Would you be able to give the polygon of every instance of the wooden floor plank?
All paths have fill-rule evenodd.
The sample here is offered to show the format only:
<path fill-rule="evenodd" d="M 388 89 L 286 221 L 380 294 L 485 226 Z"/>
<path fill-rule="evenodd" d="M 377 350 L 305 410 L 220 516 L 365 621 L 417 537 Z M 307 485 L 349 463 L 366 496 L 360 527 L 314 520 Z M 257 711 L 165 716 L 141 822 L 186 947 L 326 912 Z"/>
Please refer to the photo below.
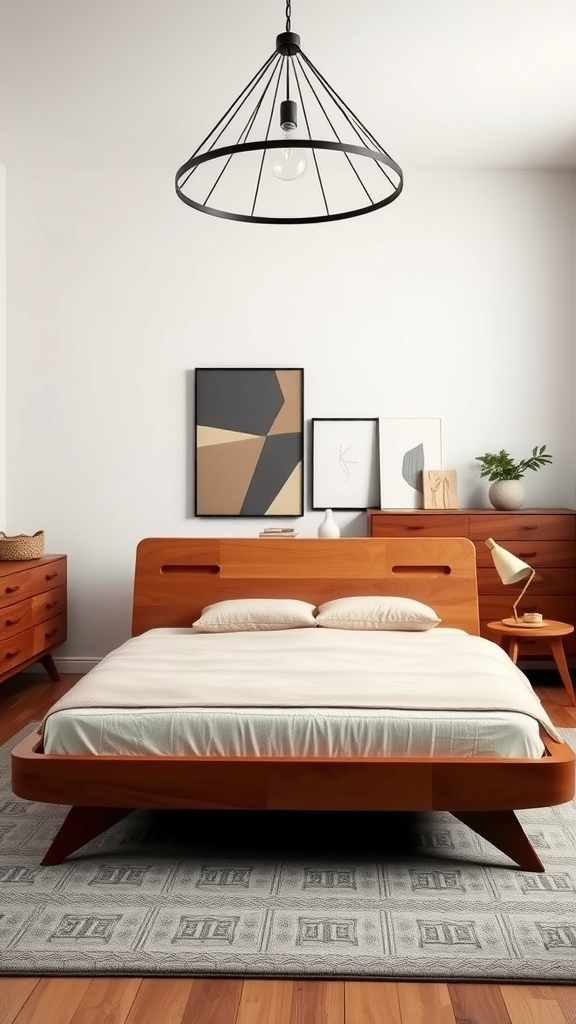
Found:
<path fill-rule="evenodd" d="M 12 1024 L 17 1015 L 31 995 L 34 989 L 38 984 L 40 979 L 36 977 L 1 977 L 0 982 L 0 1024 Z"/>
<path fill-rule="evenodd" d="M 456 1024 L 511 1024 L 510 1017 L 503 999 L 499 986 L 495 984 L 449 984 L 448 988 L 453 1008 Z"/>
<path fill-rule="evenodd" d="M 243 983 L 242 978 L 230 979 L 219 979 L 200 978 L 194 979 L 186 1007 L 182 1019 L 182 1024 L 235 1024 L 242 991 Z"/>
<path fill-rule="evenodd" d="M 407 983 L 399 982 L 398 987 L 399 1002 L 402 1024 L 455 1024 L 455 1017 L 449 992 L 448 985 L 443 983 Z"/>
<path fill-rule="evenodd" d="M 552 993 L 563 1013 L 566 1020 L 570 1024 L 576 1023 L 576 985 L 558 985 L 545 989 Z"/>
<path fill-rule="evenodd" d="M 242 992 L 235 1024 L 282 1024 L 291 1024 L 292 1016 L 293 982 L 289 980 L 276 980 L 246 979 L 243 984 Z M 214 1024 L 220 1024 L 220 1018 L 214 1018 Z"/>
<path fill-rule="evenodd" d="M 69 1024 L 91 983 L 91 979 L 74 977 L 58 978 L 48 977 L 40 980 L 18 1014 L 14 1019 L 14 1024 Z"/>
<path fill-rule="evenodd" d="M 141 979 L 135 978 L 113 978 L 101 977 L 92 980 L 76 1012 L 72 1018 L 70 1024 L 125 1024 L 141 984 Z"/>
<path fill-rule="evenodd" d="M 292 1006 L 290 1024 L 345 1024 L 345 1008 L 344 981 L 306 980 L 293 982 Z"/>
<path fill-rule="evenodd" d="M 145 978 L 141 983 L 130 1011 L 126 1020 L 126 1024 L 181 1024 L 194 983 L 192 979 L 172 978 Z"/>
<path fill-rule="evenodd" d="M 531 992 L 529 986 L 517 985 L 502 985 L 501 989 L 503 998 L 509 1013 L 511 1024 L 567 1024 L 566 1018 L 555 998 L 548 999 L 538 998 Z"/>
<path fill-rule="evenodd" d="M 395 982 L 361 981 L 345 981 L 345 1024 L 401 1024 L 401 1020 L 398 991 L 398 987 Z"/>

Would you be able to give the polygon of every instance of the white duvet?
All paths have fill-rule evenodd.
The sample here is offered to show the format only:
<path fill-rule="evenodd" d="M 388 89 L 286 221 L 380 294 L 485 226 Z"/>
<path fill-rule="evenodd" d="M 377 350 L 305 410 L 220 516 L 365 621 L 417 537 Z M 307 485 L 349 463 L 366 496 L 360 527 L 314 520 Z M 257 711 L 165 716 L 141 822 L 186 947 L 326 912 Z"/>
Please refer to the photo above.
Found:
<path fill-rule="evenodd" d="M 309 628 L 293 630 L 224 634 L 197 634 L 189 630 L 152 630 L 127 642 L 108 656 L 52 707 L 44 722 L 45 750 L 50 753 L 151 753 L 332 755 L 336 754 L 390 756 L 394 753 L 519 756 L 540 756 L 539 723 L 554 737 L 558 735 L 525 676 L 494 643 L 456 630 L 438 628 L 425 633 L 371 632 Z"/>

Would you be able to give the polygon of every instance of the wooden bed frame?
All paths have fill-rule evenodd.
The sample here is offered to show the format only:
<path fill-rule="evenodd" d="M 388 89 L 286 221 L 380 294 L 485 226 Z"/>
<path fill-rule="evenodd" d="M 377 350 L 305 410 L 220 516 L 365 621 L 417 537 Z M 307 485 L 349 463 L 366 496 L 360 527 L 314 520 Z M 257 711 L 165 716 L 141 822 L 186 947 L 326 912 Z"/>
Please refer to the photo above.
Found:
<path fill-rule="evenodd" d="M 522 808 L 557 805 L 574 796 L 574 753 L 568 745 L 555 741 L 541 730 L 546 752 L 542 759 L 512 759 L 479 757 L 427 757 L 337 758 L 45 755 L 38 731 L 24 739 L 12 752 L 12 787 L 15 794 L 26 799 L 73 806 L 43 860 L 44 865 L 58 863 L 136 808 L 197 808 L 388 811 L 448 811 L 507 854 L 525 871 L 545 870 L 513 811 Z M 205 606 L 220 600 L 243 597 L 292 597 L 318 604 L 338 596 L 381 594 L 411 596 L 433 606 L 445 626 L 459 627 L 475 635 L 479 632 L 474 544 L 464 538 L 296 540 L 171 538 L 143 540 L 137 547 L 132 628 L 133 636 L 158 626 L 189 626 Z"/>

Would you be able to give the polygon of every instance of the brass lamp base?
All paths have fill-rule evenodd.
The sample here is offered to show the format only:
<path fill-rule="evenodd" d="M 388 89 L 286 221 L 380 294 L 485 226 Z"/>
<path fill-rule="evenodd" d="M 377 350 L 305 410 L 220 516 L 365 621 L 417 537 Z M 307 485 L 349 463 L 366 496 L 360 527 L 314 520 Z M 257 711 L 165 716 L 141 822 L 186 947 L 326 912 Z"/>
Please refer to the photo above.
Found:
<path fill-rule="evenodd" d="M 512 617 L 501 619 L 503 624 L 510 627 L 534 629 L 533 628 L 538 629 L 549 625 L 549 620 L 542 619 L 540 622 L 526 621 L 521 617 L 517 620 Z"/>

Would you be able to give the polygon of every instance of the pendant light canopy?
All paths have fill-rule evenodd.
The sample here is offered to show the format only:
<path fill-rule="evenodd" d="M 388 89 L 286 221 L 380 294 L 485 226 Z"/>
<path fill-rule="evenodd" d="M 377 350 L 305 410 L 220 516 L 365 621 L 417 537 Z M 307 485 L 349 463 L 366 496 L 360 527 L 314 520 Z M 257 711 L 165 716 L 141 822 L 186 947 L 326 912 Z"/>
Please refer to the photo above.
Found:
<path fill-rule="evenodd" d="M 399 167 L 301 50 L 299 35 L 291 31 L 291 4 L 286 5 L 286 30 L 277 36 L 275 50 L 249 82 L 195 152 L 176 172 L 176 194 L 188 206 L 213 216 L 252 223 L 294 224 L 318 223 L 349 218 L 375 211 L 396 200 L 403 188 L 403 173 Z"/>

